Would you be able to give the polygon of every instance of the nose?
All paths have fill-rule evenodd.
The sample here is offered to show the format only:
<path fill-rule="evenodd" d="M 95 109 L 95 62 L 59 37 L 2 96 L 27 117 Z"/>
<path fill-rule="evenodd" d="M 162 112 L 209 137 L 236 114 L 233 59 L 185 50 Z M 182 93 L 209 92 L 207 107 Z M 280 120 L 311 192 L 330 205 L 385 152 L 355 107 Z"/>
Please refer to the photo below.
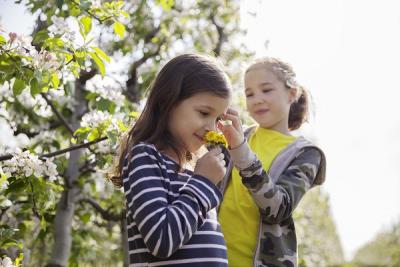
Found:
<path fill-rule="evenodd" d="M 216 129 L 216 124 L 217 124 L 216 120 L 211 120 L 207 123 L 206 127 L 206 131 L 215 131 Z"/>
<path fill-rule="evenodd" d="M 254 102 L 255 104 L 259 104 L 263 103 L 263 98 L 259 95 L 258 94 L 254 96 Z"/>

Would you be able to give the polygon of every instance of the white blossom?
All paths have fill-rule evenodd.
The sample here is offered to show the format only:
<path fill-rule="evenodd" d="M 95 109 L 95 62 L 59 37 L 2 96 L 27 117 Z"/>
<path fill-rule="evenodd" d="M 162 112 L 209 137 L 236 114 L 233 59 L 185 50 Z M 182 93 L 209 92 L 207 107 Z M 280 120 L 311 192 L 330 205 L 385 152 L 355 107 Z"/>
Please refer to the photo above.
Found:
<path fill-rule="evenodd" d="M 28 36 L 20 35 L 18 35 L 14 43 L 16 47 L 16 51 L 19 55 L 24 56 L 33 56 L 37 54 L 38 53 L 35 47 L 33 46 L 32 45 L 32 37 Z"/>
<path fill-rule="evenodd" d="M 81 125 L 81 127 L 93 127 L 93 128 L 97 127 L 101 124 L 106 122 L 108 120 L 112 120 L 112 116 L 107 112 L 105 112 L 97 110 L 92 110 L 84 115 L 82 118 Z"/>
<path fill-rule="evenodd" d="M 34 68 L 36 68 L 46 70 L 56 70 L 59 66 L 60 68 L 60 63 L 55 54 L 49 52 L 45 50 L 44 50 L 39 53 L 32 56 L 33 59 L 32 64 Z"/>
<path fill-rule="evenodd" d="M 15 267 L 15 266 L 12 261 L 9 257 L 5 257 L 1 260 L 0 258 L 0 267 Z"/>
<path fill-rule="evenodd" d="M 71 30 L 71 28 L 68 24 L 68 23 L 64 18 L 60 17 L 53 16 L 51 19 L 52 19 L 53 23 L 48 29 L 50 33 L 49 36 L 52 37 L 57 36 L 61 36 L 62 41 L 70 42 L 74 42 L 76 33 L 75 32 Z"/>
<path fill-rule="evenodd" d="M 108 142 L 108 140 L 104 140 L 106 141 L 99 142 L 97 145 L 97 152 L 101 153 L 102 154 L 108 154 L 112 153 L 114 149 L 113 145 Z"/>
<path fill-rule="evenodd" d="M 58 174 L 56 168 L 56 166 L 49 158 L 44 161 L 40 159 L 35 155 L 32 154 L 28 151 L 17 151 L 11 159 L 4 162 L 3 170 L 8 173 L 13 174 L 20 175 L 28 177 L 32 175 L 36 177 L 48 176 L 50 181 L 54 181 L 57 177 Z"/>
<path fill-rule="evenodd" d="M 97 75 L 87 83 L 87 90 L 93 92 L 97 93 L 102 97 L 106 99 L 108 99 L 112 101 L 119 106 L 123 104 L 125 98 L 122 93 L 122 89 L 120 85 L 113 79 L 112 78 L 107 76 L 103 78 L 102 79 L 100 75 Z"/>
<path fill-rule="evenodd" d="M 10 200 L 3 196 L 0 196 L 0 207 L 2 208 L 6 208 L 12 206 L 12 202 Z M 1 264 L 0 266 L 1 267 Z"/>

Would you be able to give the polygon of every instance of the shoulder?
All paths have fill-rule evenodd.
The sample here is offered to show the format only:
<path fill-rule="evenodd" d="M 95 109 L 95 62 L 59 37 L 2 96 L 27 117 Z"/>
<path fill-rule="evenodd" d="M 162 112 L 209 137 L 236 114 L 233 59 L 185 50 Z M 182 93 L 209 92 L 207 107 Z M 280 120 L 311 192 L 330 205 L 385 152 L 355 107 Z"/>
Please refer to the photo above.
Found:
<path fill-rule="evenodd" d="M 247 138 L 254 132 L 257 127 L 257 126 L 258 125 L 254 124 L 249 126 L 244 126 L 243 129 L 244 129 L 243 131 L 246 138 Z"/>
<path fill-rule="evenodd" d="M 142 142 L 140 142 L 136 144 L 131 148 L 131 155 L 134 156 L 139 154 L 146 155 L 152 155 L 158 158 L 161 158 L 161 152 L 156 148 L 154 144 Z"/>
<path fill-rule="evenodd" d="M 159 151 L 153 144 L 151 144 L 143 142 L 139 142 L 132 147 L 130 151 L 130 155 L 127 155 L 128 159 L 129 157 L 129 162 L 134 162 L 153 161 L 161 161 L 162 159 L 161 153 Z"/>
<path fill-rule="evenodd" d="M 318 185 L 322 184 L 325 180 L 326 168 L 326 158 L 324 153 L 322 149 L 308 140 L 304 138 L 299 139 L 298 143 L 299 149 L 297 154 L 291 165 L 295 165 L 312 166 L 315 171 L 315 176 L 314 185 Z"/>

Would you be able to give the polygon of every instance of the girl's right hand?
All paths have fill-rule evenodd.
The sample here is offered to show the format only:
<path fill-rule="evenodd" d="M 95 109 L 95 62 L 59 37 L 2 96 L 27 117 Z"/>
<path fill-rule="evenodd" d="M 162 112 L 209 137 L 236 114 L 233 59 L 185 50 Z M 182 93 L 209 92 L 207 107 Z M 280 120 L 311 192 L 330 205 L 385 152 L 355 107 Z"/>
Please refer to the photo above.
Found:
<path fill-rule="evenodd" d="M 215 147 L 202 156 L 199 160 L 198 158 L 194 171 L 194 173 L 202 176 L 207 178 L 216 185 L 224 177 L 226 170 L 224 156 L 220 147 Z"/>

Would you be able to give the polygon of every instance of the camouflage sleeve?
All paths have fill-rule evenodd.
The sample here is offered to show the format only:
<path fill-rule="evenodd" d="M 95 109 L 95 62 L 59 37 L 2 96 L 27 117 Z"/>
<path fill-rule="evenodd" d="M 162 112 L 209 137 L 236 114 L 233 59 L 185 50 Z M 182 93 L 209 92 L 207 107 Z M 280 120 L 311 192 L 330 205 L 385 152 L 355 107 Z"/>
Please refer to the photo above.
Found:
<path fill-rule="evenodd" d="M 260 161 L 256 158 L 249 166 L 243 169 L 239 168 L 243 183 L 250 191 L 263 216 L 263 220 L 271 224 L 276 224 L 288 218 L 298 204 L 305 193 L 311 186 L 317 174 L 321 158 L 320 152 L 314 148 L 305 148 L 298 156 L 288 167 L 274 183 L 270 176 L 266 173 L 262 166 Z"/>

